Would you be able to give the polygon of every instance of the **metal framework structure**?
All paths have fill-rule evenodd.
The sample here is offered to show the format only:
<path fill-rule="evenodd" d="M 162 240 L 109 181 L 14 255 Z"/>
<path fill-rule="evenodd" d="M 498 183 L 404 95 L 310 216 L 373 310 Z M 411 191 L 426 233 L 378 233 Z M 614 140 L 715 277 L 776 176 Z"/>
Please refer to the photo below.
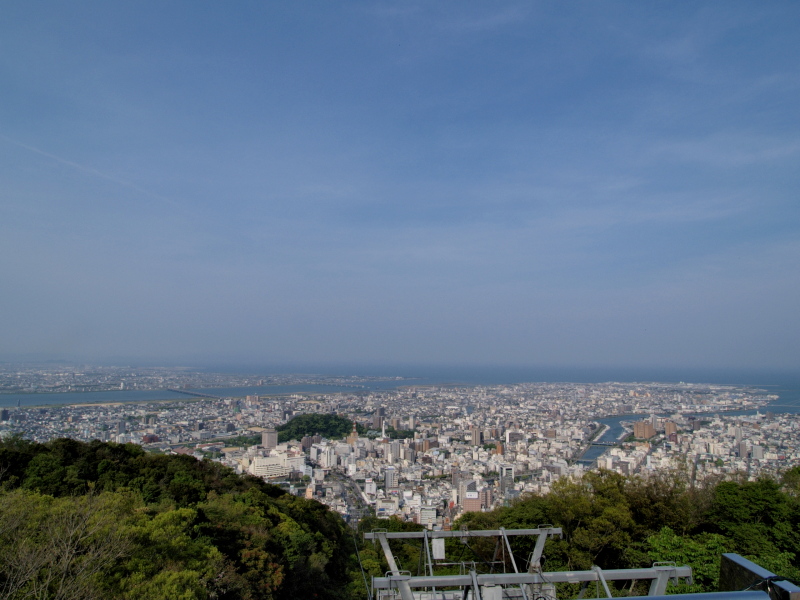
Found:
<path fill-rule="evenodd" d="M 594 581 L 598 591 L 601 584 L 605 597 L 612 597 L 607 581 L 631 581 L 631 590 L 636 581 L 650 581 L 649 596 L 663 596 L 670 580 L 676 583 L 681 580 L 691 583 L 691 567 L 656 563 L 651 568 L 603 570 L 596 566 L 587 571 L 542 572 L 541 559 L 546 540 L 550 537 L 563 535 L 561 528 L 541 526 L 535 529 L 461 530 L 447 531 L 389 532 L 379 529 L 365 535 L 365 539 L 380 542 L 390 569 L 384 577 L 373 577 L 372 584 L 376 600 L 387 600 L 399 598 L 403 600 L 500 600 L 507 598 L 526 600 L 555 600 L 555 583 L 582 583 L 579 599 L 583 598 L 589 584 Z M 495 558 L 499 549 L 507 550 L 513 572 L 495 573 L 477 573 L 474 563 L 464 563 L 462 575 L 434 575 L 435 564 L 455 565 L 436 561 L 432 557 L 431 547 L 433 540 L 444 538 L 458 538 L 466 543 L 466 538 L 497 537 Z M 421 539 L 424 549 L 426 575 L 413 576 L 399 569 L 390 547 L 389 539 Z M 537 536 L 535 546 L 527 562 L 527 571 L 520 572 L 509 541 L 511 536 Z"/>

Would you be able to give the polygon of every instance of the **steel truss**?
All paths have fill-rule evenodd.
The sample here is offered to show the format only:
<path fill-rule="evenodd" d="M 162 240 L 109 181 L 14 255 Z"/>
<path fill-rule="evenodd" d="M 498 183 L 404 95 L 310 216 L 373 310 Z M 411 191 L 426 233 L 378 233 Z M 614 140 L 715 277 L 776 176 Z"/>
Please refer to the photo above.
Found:
<path fill-rule="evenodd" d="M 523 600 L 555 599 L 554 583 L 582 583 L 579 599 L 583 597 L 589 582 L 601 584 L 607 597 L 612 597 L 607 581 L 632 581 L 631 590 L 636 581 L 650 581 L 649 596 L 660 596 L 664 594 L 669 581 L 683 580 L 691 584 L 692 573 L 690 567 L 671 564 L 656 564 L 651 568 L 603 570 L 596 566 L 587 571 L 542 572 L 541 559 L 546 540 L 554 535 L 562 536 L 561 528 L 543 526 L 533 529 L 463 530 L 447 531 L 391 532 L 378 530 L 365 534 L 365 539 L 380 542 L 390 570 L 384 577 L 373 577 L 372 584 L 378 598 L 390 598 L 399 595 L 402 600 L 449 600 L 453 599 L 490 600 L 505 598 L 519 598 Z M 430 546 L 432 540 L 442 538 L 474 538 L 479 537 L 497 537 L 497 548 L 503 546 L 507 549 L 514 572 L 479 574 L 473 566 L 468 573 L 457 575 L 434 575 Z M 390 539 L 422 539 L 426 557 L 427 575 L 417 576 L 399 570 L 389 544 Z M 520 572 L 510 545 L 509 536 L 538 536 L 529 560 L 527 572 Z M 455 592 L 451 588 L 461 588 Z"/>

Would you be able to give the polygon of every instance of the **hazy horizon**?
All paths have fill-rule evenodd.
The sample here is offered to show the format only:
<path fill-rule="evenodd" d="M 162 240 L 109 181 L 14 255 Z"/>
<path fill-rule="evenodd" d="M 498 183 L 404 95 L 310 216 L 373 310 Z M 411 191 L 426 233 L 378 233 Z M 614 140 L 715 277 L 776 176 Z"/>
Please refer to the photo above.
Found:
<path fill-rule="evenodd" d="M 429 3 L 223 4 L 208 2 L 64 3 L 42 0 L 6 6 L 0 34 L 0 361 L 61 360 L 92 363 L 320 365 L 528 365 L 527 369 L 800 372 L 800 115 L 797 109 L 800 4 L 794 2 L 592 3 Z"/>
<path fill-rule="evenodd" d="M 784 386 L 792 388 L 800 386 L 800 369 L 701 368 L 689 366 L 664 366 L 532 365 L 449 364 L 305 363 L 260 363 L 234 362 L 194 363 L 111 360 L 107 361 L 73 361 L 52 359 L 26 362 L 0 361 L 0 364 L 15 366 L 46 366 L 74 368 L 90 367 L 149 368 L 183 369 L 235 375 L 299 375 L 381 377 L 400 377 L 419 380 L 427 380 L 433 383 L 490 384 L 507 384 L 533 382 L 568 382 L 577 383 L 628 382 L 649 382 L 747 385 L 752 386 Z"/>

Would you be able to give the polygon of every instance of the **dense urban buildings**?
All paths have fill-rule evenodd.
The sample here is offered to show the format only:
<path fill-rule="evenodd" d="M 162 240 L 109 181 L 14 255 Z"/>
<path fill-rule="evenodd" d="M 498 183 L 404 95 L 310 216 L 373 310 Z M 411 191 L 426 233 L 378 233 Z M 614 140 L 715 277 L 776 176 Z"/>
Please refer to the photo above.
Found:
<path fill-rule="evenodd" d="M 691 478 L 777 473 L 800 462 L 800 415 L 762 410 L 777 397 L 762 390 L 738 386 L 648 383 L 536 383 L 488 386 L 408 386 L 382 390 L 360 388 L 353 382 L 353 391 L 209 398 L 187 396 L 185 400 L 68 405 L 8 406 L 0 411 L 0 435 L 18 434 L 40 442 L 59 437 L 140 444 L 155 452 L 181 453 L 224 463 L 240 473 L 248 473 L 289 487 L 294 493 L 322 501 L 344 515 L 355 518 L 370 510 L 380 517 L 394 515 L 426 525 L 447 527 L 462 512 L 488 510 L 526 493 L 546 493 L 557 478 L 578 475 L 588 469 L 602 468 L 628 474 L 680 468 Z M 354 422 L 350 434 L 329 440 L 317 432 L 279 443 L 279 427 L 296 416 L 309 413 L 338 414 Z M 194 379 L 189 374 L 163 372 L 169 388 Z M 44 388 L 53 383 L 40 374 L 35 378 Z M 96 385 L 76 377 L 83 387 Z M 130 386 L 141 384 L 133 377 Z"/>

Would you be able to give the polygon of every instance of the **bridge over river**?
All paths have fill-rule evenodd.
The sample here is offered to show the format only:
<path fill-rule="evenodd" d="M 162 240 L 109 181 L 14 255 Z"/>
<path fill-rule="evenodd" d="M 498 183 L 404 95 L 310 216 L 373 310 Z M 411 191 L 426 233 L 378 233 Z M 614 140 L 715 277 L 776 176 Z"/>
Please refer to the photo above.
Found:
<path fill-rule="evenodd" d="M 179 389 L 169 388 L 168 391 L 176 393 L 181 394 L 202 398 L 211 398 L 221 400 L 222 397 L 206 393 L 189 391 L 190 390 L 183 390 Z"/>
<path fill-rule="evenodd" d="M 576 457 L 572 459 L 571 463 L 581 463 L 587 466 L 591 465 L 602 455 L 606 453 L 608 449 L 621 446 L 622 440 L 625 436 L 626 430 L 622 423 L 624 421 L 628 422 L 642 415 L 616 415 L 618 416 L 608 417 L 597 419 L 605 429 L 597 434 L 596 438 L 588 443 L 580 454 Z"/>

